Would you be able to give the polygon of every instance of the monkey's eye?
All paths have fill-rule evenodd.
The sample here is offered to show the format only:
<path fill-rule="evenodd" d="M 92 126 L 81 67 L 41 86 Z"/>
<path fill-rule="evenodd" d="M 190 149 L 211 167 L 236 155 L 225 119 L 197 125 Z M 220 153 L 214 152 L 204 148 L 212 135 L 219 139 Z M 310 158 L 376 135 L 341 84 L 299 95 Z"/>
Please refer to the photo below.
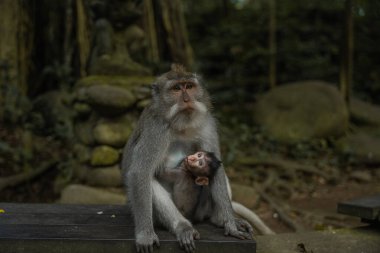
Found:
<path fill-rule="evenodd" d="M 191 89 L 195 86 L 194 85 L 193 83 L 189 83 L 187 84 L 186 85 L 186 89 Z"/>
<path fill-rule="evenodd" d="M 170 90 L 177 91 L 181 90 L 181 88 L 179 84 L 176 84 L 170 88 L 172 89 Z"/>
<path fill-rule="evenodd" d="M 201 160 L 199 163 L 199 166 L 203 166 L 203 162 Z"/>
<path fill-rule="evenodd" d="M 199 153 L 196 155 L 200 158 L 202 155 L 203 154 Z"/>

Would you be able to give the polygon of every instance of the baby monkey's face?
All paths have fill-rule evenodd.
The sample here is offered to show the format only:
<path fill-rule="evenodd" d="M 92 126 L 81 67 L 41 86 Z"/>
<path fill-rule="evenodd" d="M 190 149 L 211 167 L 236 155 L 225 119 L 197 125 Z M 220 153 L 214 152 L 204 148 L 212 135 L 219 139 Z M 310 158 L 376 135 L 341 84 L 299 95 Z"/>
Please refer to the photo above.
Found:
<path fill-rule="evenodd" d="M 210 172 L 209 166 L 210 158 L 205 152 L 200 151 L 192 155 L 187 156 L 185 160 L 187 169 L 195 176 L 207 176 L 211 173 Z"/>

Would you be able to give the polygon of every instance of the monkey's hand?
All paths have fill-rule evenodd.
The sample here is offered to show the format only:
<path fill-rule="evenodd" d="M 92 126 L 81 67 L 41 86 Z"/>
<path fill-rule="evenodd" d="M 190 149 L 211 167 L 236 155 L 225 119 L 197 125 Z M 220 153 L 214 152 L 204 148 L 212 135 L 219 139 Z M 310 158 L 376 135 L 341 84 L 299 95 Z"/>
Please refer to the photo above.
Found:
<path fill-rule="evenodd" d="M 237 227 L 238 230 L 242 232 L 246 232 L 250 234 L 252 239 L 253 235 L 253 229 L 252 227 L 245 219 L 235 218 L 235 223 Z"/>
<path fill-rule="evenodd" d="M 158 237 L 154 231 L 142 231 L 136 235 L 136 244 L 137 252 L 144 253 L 152 253 L 153 251 L 153 247 L 154 243 L 158 248 L 160 246 Z"/>
<path fill-rule="evenodd" d="M 242 232 L 242 228 L 241 225 L 237 224 L 236 220 L 231 220 L 233 221 L 228 221 L 226 222 L 224 227 L 225 231 L 225 236 L 229 236 L 228 235 L 244 240 L 247 239 L 252 239 L 252 233 L 246 232 L 245 228 Z M 240 227 L 240 231 L 239 229 Z"/>
<path fill-rule="evenodd" d="M 196 240 L 200 239 L 200 235 L 199 232 L 190 225 L 186 224 L 182 224 L 178 226 L 178 232 L 176 232 L 176 236 L 181 248 L 183 249 L 188 253 L 194 252 L 196 247 L 195 248 L 195 244 L 194 240 Z"/>

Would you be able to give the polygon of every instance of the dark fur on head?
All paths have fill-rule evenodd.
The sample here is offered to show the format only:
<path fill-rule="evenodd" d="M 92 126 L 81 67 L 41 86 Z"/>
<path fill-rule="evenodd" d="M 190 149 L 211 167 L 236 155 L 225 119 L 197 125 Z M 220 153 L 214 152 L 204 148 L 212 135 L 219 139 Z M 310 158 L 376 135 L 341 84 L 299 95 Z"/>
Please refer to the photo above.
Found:
<path fill-rule="evenodd" d="M 210 160 L 209 159 L 208 165 L 210 169 L 210 173 L 209 177 L 211 180 L 215 174 L 217 170 L 218 170 L 222 163 L 216 156 L 213 152 L 205 152 L 207 156 Z"/>
<path fill-rule="evenodd" d="M 187 72 L 185 67 L 183 65 L 175 63 L 174 62 L 171 66 L 171 70 L 170 71 L 163 74 L 157 79 L 157 85 L 158 85 L 163 82 L 164 83 L 170 80 L 189 79 L 198 77 L 196 75 L 190 72 Z"/>
<path fill-rule="evenodd" d="M 182 65 L 177 63 L 173 63 L 171 66 L 171 69 L 167 74 L 168 79 L 176 79 L 180 78 L 180 77 L 185 79 L 194 77 L 195 76 L 193 73 L 189 72 L 187 72 L 185 67 Z"/>

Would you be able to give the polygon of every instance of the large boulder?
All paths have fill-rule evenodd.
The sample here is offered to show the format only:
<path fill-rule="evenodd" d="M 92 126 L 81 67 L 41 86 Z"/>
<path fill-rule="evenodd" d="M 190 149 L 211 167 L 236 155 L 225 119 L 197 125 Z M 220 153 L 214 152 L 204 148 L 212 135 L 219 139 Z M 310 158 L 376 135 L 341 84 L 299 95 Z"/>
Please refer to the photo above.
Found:
<path fill-rule="evenodd" d="M 352 98 L 350 101 L 350 115 L 352 120 L 357 123 L 361 125 L 367 125 L 371 126 L 380 127 L 380 107 L 364 101 L 360 100 L 356 98 Z"/>
<path fill-rule="evenodd" d="M 261 126 L 268 135 L 277 140 L 282 142 L 291 143 L 316 138 L 323 138 L 333 136 L 340 136 L 347 130 L 349 121 L 348 111 L 345 102 L 337 89 L 331 84 L 318 81 L 308 81 L 283 85 L 272 90 L 260 97 L 254 107 L 253 115 L 255 122 Z"/>

